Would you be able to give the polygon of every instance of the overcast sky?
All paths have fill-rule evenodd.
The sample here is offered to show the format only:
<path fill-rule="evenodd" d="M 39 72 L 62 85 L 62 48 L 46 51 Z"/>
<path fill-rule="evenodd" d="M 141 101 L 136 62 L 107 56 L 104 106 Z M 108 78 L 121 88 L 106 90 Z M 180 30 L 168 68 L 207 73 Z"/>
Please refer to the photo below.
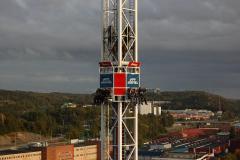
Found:
<path fill-rule="evenodd" d="M 139 51 L 140 59 L 143 63 L 142 74 L 142 83 L 145 87 L 152 88 L 158 87 L 162 90 L 203 90 L 216 93 L 233 98 L 240 98 L 240 0 L 139 0 Z M 100 9 L 101 4 L 100 0 L 0 0 L 0 89 L 25 90 L 48 92 L 55 91 L 81 93 L 94 91 L 98 86 L 98 62 L 100 54 Z"/>

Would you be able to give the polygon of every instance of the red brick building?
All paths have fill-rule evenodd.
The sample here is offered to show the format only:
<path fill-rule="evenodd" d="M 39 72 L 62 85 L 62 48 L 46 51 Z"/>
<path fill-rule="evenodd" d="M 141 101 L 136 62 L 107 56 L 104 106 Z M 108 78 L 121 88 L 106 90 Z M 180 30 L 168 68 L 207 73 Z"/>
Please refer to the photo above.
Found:
<path fill-rule="evenodd" d="M 74 160 L 74 146 L 72 145 L 63 145 L 59 146 L 49 146 L 43 149 L 42 154 L 42 160 Z"/>

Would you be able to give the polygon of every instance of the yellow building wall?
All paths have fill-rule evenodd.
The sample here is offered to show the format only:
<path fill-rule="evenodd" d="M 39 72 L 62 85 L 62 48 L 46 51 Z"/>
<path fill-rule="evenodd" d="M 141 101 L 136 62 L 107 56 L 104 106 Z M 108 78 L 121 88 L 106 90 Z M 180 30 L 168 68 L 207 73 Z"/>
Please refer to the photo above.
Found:
<path fill-rule="evenodd" d="M 98 154 L 98 150 L 97 145 L 92 145 L 90 146 L 74 147 L 74 160 L 97 160 L 98 155 L 96 154 Z"/>
<path fill-rule="evenodd" d="M 37 151 L 39 152 L 35 152 L 21 153 L 17 154 L 5 155 L 0 155 L 0 160 L 41 160 L 41 151 Z"/>

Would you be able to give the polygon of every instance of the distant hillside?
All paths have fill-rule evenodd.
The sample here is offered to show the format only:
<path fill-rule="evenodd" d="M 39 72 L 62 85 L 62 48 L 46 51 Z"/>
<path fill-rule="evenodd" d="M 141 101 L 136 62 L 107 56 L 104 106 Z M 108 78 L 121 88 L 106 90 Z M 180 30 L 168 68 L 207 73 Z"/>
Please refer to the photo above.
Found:
<path fill-rule="evenodd" d="M 0 90 L 0 135 L 12 132 L 26 131 L 46 135 L 51 135 L 55 136 L 59 134 L 64 134 L 70 137 L 79 137 L 79 132 L 84 130 L 83 125 L 86 123 L 90 127 L 89 129 L 91 133 L 85 133 L 93 137 L 98 134 L 98 130 L 99 126 L 98 123 L 99 119 L 98 114 L 98 109 L 93 108 L 91 109 L 87 109 L 80 107 L 73 109 L 65 109 L 60 107 L 66 102 L 71 102 L 75 103 L 79 106 L 86 104 L 92 103 L 92 95 L 88 94 L 80 94 L 58 93 L 38 93 L 34 92 L 14 91 Z"/>
<path fill-rule="evenodd" d="M 88 108 L 81 107 L 84 104 L 91 104 L 93 99 L 93 95 L 89 94 L 50 93 L 42 93 L 18 91 L 12 91 L 0 90 L 0 135 L 2 135 L 13 132 L 30 132 L 43 135 L 44 136 L 58 136 L 63 134 L 67 139 L 72 138 L 87 137 L 92 138 L 99 137 L 100 125 L 100 107 L 86 107 Z M 147 93 L 148 100 L 165 101 L 170 101 L 170 104 L 162 107 L 165 109 L 184 109 L 188 108 L 205 109 L 217 111 L 219 106 L 219 100 L 224 111 L 228 111 L 224 119 L 234 119 L 235 117 L 240 115 L 240 101 L 236 100 L 226 99 L 226 98 L 204 92 L 190 91 L 186 92 L 163 92 L 158 94 L 152 93 Z M 139 133 L 139 139 L 140 143 L 146 142 L 147 140 L 158 137 L 162 133 L 166 132 L 165 127 L 170 127 L 174 121 L 171 115 L 165 113 L 160 116 L 146 115 L 139 115 L 139 128 L 142 132 Z M 66 102 L 71 102 L 76 103 L 79 107 L 75 108 L 61 108 L 60 106 Z"/>
<path fill-rule="evenodd" d="M 38 93 L 34 92 L 14 91 L 0 90 L 0 111 L 6 109 L 5 112 L 12 110 L 19 111 L 26 111 L 44 108 L 53 107 L 60 107 L 63 103 L 68 102 L 73 102 L 79 104 L 79 105 L 92 103 L 92 96 L 88 94 L 79 94 L 59 93 Z"/>
<path fill-rule="evenodd" d="M 91 104 L 93 100 L 93 95 L 89 94 L 81 94 L 59 93 L 38 93 L 34 92 L 14 91 L 0 90 L 0 113 L 5 107 L 8 110 L 12 109 L 18 111 L 23 111 L 32 110 L 50 107 L 57 107 L 61 106 L 64 102 L 71 102 L 76 103 L 80 105 L 87 104 Z M 185 91 L 181 92 L 172 92 L 150 93 L 147 94 L 147 100 L 168 101 L 172 102 L 164 108 L 171 109 L 184 109 L 189 108 L 202 109 L 206 109 L 214 111 L 218 111 L 219 105 L 225 111 L 232 111 L 240 114 L 240 100 L 234 100 L 225 98 L 221 96 L 201 91 Z"/>
<path fill-rule="evenodd" d="M 164 108 L 169 109 L 184 109 L 188 108 L 199 109 L 206 109 L 214 111 L 216 111 L 219 109 L 219 105 L 221 107 L 223 111 L 229 111 L 234 112 L 240 114 L 240 100 L 234 100 L 225 98 L 221 96 L 201 91 L 186 91 L 182 92 L 162 92 L 157 94 L 155 93 L 148 93 L 147 97 L 148 97 L 149 100 L 157 100 L 168 101 L 172 102 L 164 107 Z"/>

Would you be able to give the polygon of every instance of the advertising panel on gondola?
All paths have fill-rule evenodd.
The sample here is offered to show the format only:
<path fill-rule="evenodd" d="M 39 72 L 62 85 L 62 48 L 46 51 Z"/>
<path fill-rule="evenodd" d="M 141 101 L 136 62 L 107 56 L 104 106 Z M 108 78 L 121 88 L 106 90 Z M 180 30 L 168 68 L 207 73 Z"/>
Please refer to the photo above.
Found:
<path fill-rule="evenodd" d="M 111 74 L 101 74 L 100 77 L 100 88 L 112 88 L 113 86 L 113 75 Z"/>
<path fill-rule="evenodd" d="M 140 86 L 140 78 L 139 74 L 128 74 L 127 77 L 127 87 L 130 88 L 139 88 Z"/>

